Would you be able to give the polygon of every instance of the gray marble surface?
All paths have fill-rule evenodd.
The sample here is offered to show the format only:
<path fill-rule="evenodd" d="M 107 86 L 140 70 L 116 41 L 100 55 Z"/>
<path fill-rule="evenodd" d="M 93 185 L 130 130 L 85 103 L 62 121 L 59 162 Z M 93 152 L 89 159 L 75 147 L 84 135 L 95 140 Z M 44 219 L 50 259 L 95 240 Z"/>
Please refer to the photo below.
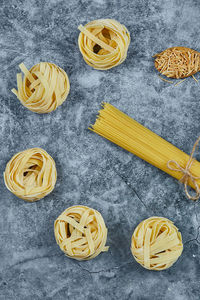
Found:
<path fill-rule="evenodd" d="M 198 300 L 200 291 L 200 233 L 200 203 L 186 200 L 182 187 L 174 179 L 129 153 L 89 131 L 87 127 L 93 121 L 102 101 L 108 101 L 189 154 L 193 144 L 200 133 L 199 115 L 200 109 L 200 85 L 190 78 L 176 87 L 160 80 L 154 67 L 152 55 L 171 46 L 186 46 L 200 51 L 199 37 L 200 33 L 200 2 L 196 0 L 187 1 L 131 0 L 94 0 L 40 1 L 28 0 L 24 1 L 0 0 L 0 61 L 1 65 L 0 82 L 0 139 L 1 143 L 0 160 L 0 242 L 0 299 L 69 299 L 108 300 L 149 299 Z M 53 230 L 54 220 L 66 207 L 78 204 L 87 205 L 101 211 L 108 228 L 108 238 L 109 252 L 100 255 L 92 261 L 80 262 L 65 257 L 55 242 Z M 47 115 L 35 114 L 23 107 L 10 90 L 16 86 L 16 73 L 19 72 L 18 64 L 23 62 L 29 67 L 41 61 L 48 61 L 56 63 L 68 73 L 71 85 L 71 90 L 67 101 L 54 112 Z M 162 216 L 172 219 L 183 234 L 184 252 L 175 265 L 166 271 L 158 272 L 146 270 L 135 262 L 130 251 L 130 240 L 134 229 L 140 221 L 153 215 Z M 5 187 L 2 174 L 8 161 L 16 152 L 35 146 L 43 147 L 56 161 L 58 177 L 55 189 L 49 196 L 35 203 L 28 203 L 12 195 Z M 126 61 L 121 65 L 108 71 L 97 71 L 86 65 L 82 58 L 77 45 L 78 32 L 77 26 L 98 18 L 114 18 L 127 26 L 131 35 L 131 42 Z"/>

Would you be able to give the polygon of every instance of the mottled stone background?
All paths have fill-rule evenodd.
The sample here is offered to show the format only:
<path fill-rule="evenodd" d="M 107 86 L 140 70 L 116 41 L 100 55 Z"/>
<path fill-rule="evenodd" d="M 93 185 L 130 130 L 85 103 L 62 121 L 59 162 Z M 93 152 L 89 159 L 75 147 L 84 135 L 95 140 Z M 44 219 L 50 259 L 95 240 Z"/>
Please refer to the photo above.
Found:
<path fill-rule="evenodd" d="M 160 80 L 154 67 L 152 55 L 171 46 L 187 46 L 200 51 L 200 2 L 196 0 L 187 1 L 131 0 L 94 0 L 40 1 L 28 0 L 24 1 L 0 0 L 0 61 L 1 65 L 0 80 L 0 139 L 1 143 L 0 160 L 0 236 L 1 240 L 0 257 L 0 299 L 69 299 L 108 300 L 149 299 L 198 300 L 200 291 L 200 235 L 198 231 L 200 227 L 200 204 L 186 199 L 182 188 L 177 181 L 131 154 L 90 132 L 87 127 L 93 121 L 102 101 L 108 101 L 183 150 L 189 153 L 193 144 L 200 133 L 200 84 L 190 78 L 176 87 Z M 53 231 L 54 220 L 66 207 L 78 204 L 87 205 L 101 211 L 108 228 L 108 238 L 109 252 L 101 254 L 94 261 L 80 262 L 66 258 L 56 244 Z M 59 65 L 68 73 L 71 85 L 71 90 L 67 101 L 54 112 L 47 115 L 35 114 L 23 107 L 10 90 L 16 86 L 16 73 L 19 72 L 18 64 L 24 62 L 28 68 L 41 61 L 49 61 Z M 174 221 L 182 233 L 185 251 L 175 265 L 166 271 L 156 272 L 146 270 L 136 263 L 130 252 L 130 240 L 134 229 L 139 222 L 153 215 L 164 216 Z M 35 203 L 27 203 L 11 194 L 6 188 L 3 181 L 3 172 L 8 161 L 16 152 L 35 146 L 42 147 L 50 153 L 56 162 L 58 173 L 58 180 L 54 191 L 44 199 Z M 115 18 L 127 26 L 131 35 L 131 42 L 126 61 L 121 65 L 108 71 L 97 71 L 86 65 L 82 58 L 77 45 L 78 32 L 77 26 L 98 18 Z"/>

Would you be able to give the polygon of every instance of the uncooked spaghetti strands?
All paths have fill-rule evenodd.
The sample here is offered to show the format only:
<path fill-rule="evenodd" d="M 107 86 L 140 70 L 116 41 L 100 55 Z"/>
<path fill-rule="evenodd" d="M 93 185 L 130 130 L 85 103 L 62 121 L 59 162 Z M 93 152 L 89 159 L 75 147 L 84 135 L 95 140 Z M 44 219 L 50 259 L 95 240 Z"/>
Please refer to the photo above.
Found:
<path fill-rule="evenodd" d="M 116 108 L 108 103 L 103 103 L 103 109 L 99 111 L 99 114 L 95 123 L 90 129 L 100 135 L 139 157 L 184 183 L 187 197 L 193 200 L 197 200 L 200 195 L 199 184 L 200 186 L 200 163 L 193 158 L 194 152 L 200 139 L 196 141 L 190 156 L 185 153 L 145 127 Z M 196 196 L 191 196 L 187 189 L 188 185 L 196 190 Z"/>

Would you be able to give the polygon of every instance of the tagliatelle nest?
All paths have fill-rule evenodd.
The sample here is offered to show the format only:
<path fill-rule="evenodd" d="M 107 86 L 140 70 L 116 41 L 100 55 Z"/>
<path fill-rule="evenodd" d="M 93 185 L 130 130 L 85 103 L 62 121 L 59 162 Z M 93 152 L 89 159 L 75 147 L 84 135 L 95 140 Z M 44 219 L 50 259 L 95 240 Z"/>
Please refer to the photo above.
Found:
<path fill-rule="evenodd" d="M 167 49 L 162 52 L 155 55 L 154 54 L 155 60 L 155 67 L 161 74 L 167 76 L 165 77 L 180 79 L 188 77 L 193 75 L 199 71 L 200 69 L 200 53 L 190 48 L 182 47 L 173 47 Z"/>
<path fill-rule="evenodd" d="M 44 197 L 50 193 L 54 188 L 56 182 L 57 176 L 56 168 L 55 163 L 52 157 L 44 150 L 40 148 L 32 148 L 15 154 L 7 164 L 4 174 L 4 181 L 8 189 L 14 194 L 18 197 L 30 202 L 36 201 Z"/>
<path fill-rule="evenodd" d="M 32 67 L 29 71 L 22 62 L 19 66 L 21 70 L 24 74 L 24 79 L 22 79 L 22 74 L 20 73 L 17 74 L 17 82 L 18 90 L 12 88 L 12 91 L 18 98 L 23 105 L 30 110 L 37 113 L 48 113 L 53 111 L 65 101 L 68 95 L 70 88 L 69 80 L 67 75 L 65 71 L 56 65 L 52 63 L 44 62 L 40 62 Z"/>
<path fill-rule="evenodd" d="M 68 257 L 73 258 L 79 260 L 87 260 L 95 258 L 99 254 L 103 251 L 107 251 L 109 247 L 105 247 L 106 242 L 107 238 L 107 229 L 104 222 L 103 218 L 99 212 L 91 208 L 84 206 L 79 205 L 67 208 L 57 219 L 54 224 L 54 229 L 56 241 L 60 248 Z"/>
<path fill-rule="evenodd" d="M 80 25 L 78 28 L 81 32 L 78 39 L 79 48 L 81 52 L 86 63 L 92 67 L 96 69 L 102 70 L 106 70 L 114 67 L 122 63 L 126 59 L 127 55 L 128 48 L 130 43 L 130 35 L 126 27 L 115 20 L 111 19 L 101 19 L 90 22 L 84 26 Z"/>
<path fill-rule="evenodd" d="M 165 218 L 159 217 L 151 217 L 141 222 L 136 228 L 132 236 L 131 250 L 133 255 L 137 262 L 147 269 L 152 270 L 163 270 L 168 268 L 172 266 L 181 254 L 183 249 L 181 234 L 178 230 L 176 226 L 169 220 Z"/>

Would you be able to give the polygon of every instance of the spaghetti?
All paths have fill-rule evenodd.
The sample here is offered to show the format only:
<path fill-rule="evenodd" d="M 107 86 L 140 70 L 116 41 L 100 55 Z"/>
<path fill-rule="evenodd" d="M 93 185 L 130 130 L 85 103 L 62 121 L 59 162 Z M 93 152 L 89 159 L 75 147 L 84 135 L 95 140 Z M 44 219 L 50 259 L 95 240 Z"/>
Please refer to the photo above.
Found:
<path fill-rule="evenodd" d="M 89 23 L 84 26 L 80 25 L 78 28 L 81 32 L 78 39 L 79 49 L 83 56 L 83 58 L 87 64 L 96 69 L 102 70 L 106 70 L 114 67 L 122 63 L 126 59 L 127 55 L 128 48 L 130 43 L 130 35 L 126 27 L 115 20 L 111 19 L 98 19 L 100 20 L 95 20 Z"/>
<path fill-rule="evenodd" d="M 54 224 L 54 230 L 55 236 L 57 243 L 62 251 L 69 257 L 78 260 L 86 260 L 93 259 L 103 251 L 107 251 L 108 247 L 105 246 L 107 238 L 107 229 L 104 222 L 103 218 L 99 212 L 91 208 L 84 206 L 78 205 L 80 206 L 73 206 L 66 209 L 57 219 Z"/>
<path fill-rule="evenodd" d="M 160 169 L 179 180 L 182 180 L 185 184 L 190 186 L 196 190 L 197 196 L 189 198 L 193 200 L 197 200 L 200 194 L 199 190 L 200 182 L 200 163 L 193 158 L 194 151 L 197 145 L 196 142 L 191 155 L 191 157 L 171 144 L 122 112 L 110 104 L 108 103 L 103 103 L 103 109 L 99 111 L 99 115 L 94 125 L 89 129 L 100 135 L 139 157 Z M 181 167 L 177 169 L 177 163 Z"/>
<path fill-rule="evenodd" d="M 141 222 L 136 228 L 132 236 L 131 247 L 131 251 L 136 261 L 140 264 L 145 268 L 151 270 L 157 270 L 157 271 L 166 269 L 170 267 L 174 264 L 181 254 L 183 250 L 182 238 L 180 233 L 175 225 L 169 220 L 165 218 L 159 217 L 151 217 Z"/>
<path fill-rule="evenodd" d="M 57 176 L 56 168 L 55 163 L 52 157 L 44 150 L 40 148 L 32 148 L 15 154 L 12 158 L 7 164 L 4 174 L 4 181 L 7 188 L 14 194 L 18 197 L 27 201 L 30 202 L 36 201 L 44 197 L 50 193 L 54 188 L 56 182 Z"/>
<path fill-rule="evenodd" d="M 37 113 L 48 113 L 53 111 L 65 101 L 69 93 L 70 87 L 69 80 L 67 75 L 64 70 L 52 63 L 45 62 L 41 62 L 33 66 L 29 71 L 22 62 L 19 66 L 21 70 L 25 75 L 22 81 L 22 73 L 17 74 L 17 80 L 18 92 L 16 89 L 12 89 L 12 91 L 17 97 L 24 106 L 30 110 Z"/>

